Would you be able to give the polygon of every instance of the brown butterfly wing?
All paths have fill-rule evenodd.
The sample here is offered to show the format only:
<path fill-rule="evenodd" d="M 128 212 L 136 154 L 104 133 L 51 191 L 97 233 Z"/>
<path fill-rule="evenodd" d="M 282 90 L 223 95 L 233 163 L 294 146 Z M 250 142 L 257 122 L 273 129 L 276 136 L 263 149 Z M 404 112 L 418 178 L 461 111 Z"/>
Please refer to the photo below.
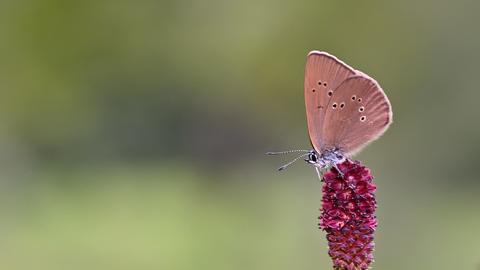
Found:
<path fill-rule="evenodd" d="M 304 88 L 308 129 L 311 142 L 314 148 L 319 152 L 324 148 L 323 137 L 325 112 L 329 101 L 332 97 L 335 90 L 346 78 L 355 75 L 355 70 L 333 56 L 325 52 L 313 51 L 308 54 L 306 63 Z"/>
<path fill-rule="evenodd" d="M 390 102 L 383 91 L 375 80 L 362 73 L 358 73 L 359 75 L 348 78 L 337 87 L 325 111 L 325 116 L 323 128 L 324 150 L 336 148 L 340 149 L 345 155 L 350 156 L 359 151 L 363 147 L 383 134 L 392 121 L 392 112 Z"/>

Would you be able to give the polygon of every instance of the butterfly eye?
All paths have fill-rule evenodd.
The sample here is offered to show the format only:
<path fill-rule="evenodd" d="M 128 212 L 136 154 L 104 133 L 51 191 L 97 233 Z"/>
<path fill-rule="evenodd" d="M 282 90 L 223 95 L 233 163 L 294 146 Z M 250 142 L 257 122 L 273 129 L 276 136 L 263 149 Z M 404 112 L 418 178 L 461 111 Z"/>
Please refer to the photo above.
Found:
<path fill-rule="evenodd" d="M 333 103 L 332 106 L 333 109 L 336 109 L 337 107 L 337 103 Z"/>
<path fill-rule="evenodd" d="M 359 112 L 363 112 L 364 111 L 364 107 L 363 106 L 359 108 Z"/>
<path fill-rule="evenodd" d="M 333 91 L 331 90 L 329 91 L 328 91 L 327 95 L 330 96 L 334 95 L 333 94 Z"/>
<path fill-rule="evenodd" d="M 353 102 L 356 98 L 356 96 L 354 94 L 351 99 L 352 99 Z"/>
<path fill-rule="evenodd" d="M 340 107 L 342 110 L 345 106 L 345 104 L 343 101 L 340 105 Z"/>
<path fill-rule="evenodd" d="M 361 116 L 360 119 L 361 122 L 364 122 L 366 120 L 366 116 Z"/>

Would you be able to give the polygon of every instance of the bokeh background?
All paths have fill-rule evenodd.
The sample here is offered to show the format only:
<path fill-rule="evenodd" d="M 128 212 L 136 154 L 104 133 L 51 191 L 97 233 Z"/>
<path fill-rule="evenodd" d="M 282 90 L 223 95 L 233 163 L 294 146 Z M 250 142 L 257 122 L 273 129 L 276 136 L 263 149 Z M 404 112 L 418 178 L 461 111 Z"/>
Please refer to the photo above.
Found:
<path fill-rule="evenodd" d="M 478 64 L 480 60 L 480 2 L 471 0 L 381 1 L 282 1 L 166 0 L 162 1 L 64 0 L 1 0 L 0 11 L 0 269 L 179 269 L 331 269 L 324 233 L 316 227 L 322 193 L 313 169 L 300 162 L 281 174 L 275 169 L 291 157 L 265 157 L 264 151 L 309 148 L 303 102 L 303 75 L 306 54 L 312 49 L 325 50 L 377 79 L 388 94 L 394 108 L 394 123 L 385 135 L 356 157 L 373 170 L 378 188 L 378 226 L 374 269 L 478 269 L 480 265 L 480 182 L 478 170 L 480 151 L 480 96 Z"/>

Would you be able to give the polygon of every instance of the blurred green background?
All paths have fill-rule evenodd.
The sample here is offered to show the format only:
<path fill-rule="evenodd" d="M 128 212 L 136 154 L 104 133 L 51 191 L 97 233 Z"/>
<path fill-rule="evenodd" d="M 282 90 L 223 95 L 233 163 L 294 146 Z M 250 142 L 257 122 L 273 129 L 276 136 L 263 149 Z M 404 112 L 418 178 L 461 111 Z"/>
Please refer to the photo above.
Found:
<path fill-rule="evenodd" d="M 303 76 L 306 53 L 314 49 L 327 51 L 377 79 L 391 99 L 395 122 L 384 136 L 356 157 L 372 169 L 378 186 L 378 226 L 374 269 L 479 269 L 480 263 L 480 183 L 478 173 L 480 150 L 480 90 L 478 85 L 480 54 L 480 2 L 471 0 L 383 1 L 236 1 L 206 0 L 124 1 L 0 0 L 0 269 L 182 269 L 331 269 L 324 233 L 316 227 L 321 198 L 320 185 L 312 168 L 300 162 L 282 174 L 275 171 L 287 158 L 268 158 L 262 154 L 269 150 L 308 148 L 303 96 Z"/>

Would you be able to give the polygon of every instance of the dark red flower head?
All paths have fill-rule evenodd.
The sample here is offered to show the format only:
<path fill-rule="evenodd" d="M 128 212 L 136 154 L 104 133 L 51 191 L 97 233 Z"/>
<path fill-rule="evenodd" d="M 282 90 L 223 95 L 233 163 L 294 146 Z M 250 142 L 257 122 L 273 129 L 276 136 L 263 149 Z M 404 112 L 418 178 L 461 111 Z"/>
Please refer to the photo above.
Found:
<path fill-rule="evenodd" d="M 362 165 L 357 161 L 348 160 L 338 165 L 340 172 L 333 168 L 324 173 L 322 190 L 323 194 L 322 205 L 319 227 L 327 232 L 327 237 L 329 248 L 329 254 L 333 261 L 334 269 L 343 270 L 363 270 L 368 269 L 373 260 L 374 242 L 373 244 L 374 234 L 377 223 L 375 215 L 376 203 L 374 194 L 376 187 L 369 169 Z"/>

